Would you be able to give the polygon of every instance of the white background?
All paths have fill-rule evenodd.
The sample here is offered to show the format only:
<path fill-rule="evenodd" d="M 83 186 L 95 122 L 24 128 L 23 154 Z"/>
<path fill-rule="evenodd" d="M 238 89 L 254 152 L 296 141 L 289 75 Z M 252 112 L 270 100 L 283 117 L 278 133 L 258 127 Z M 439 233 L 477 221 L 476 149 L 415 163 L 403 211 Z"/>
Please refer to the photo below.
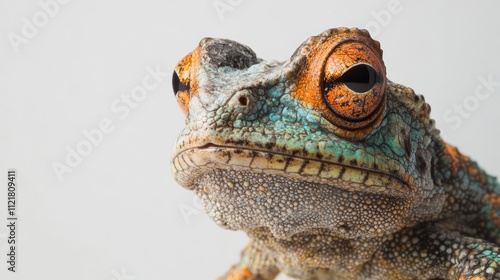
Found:
<path fill-rule="evenodd" d="M 500 86 L 496 85 L 483 100 L 478 100 L 474 95 L 482 77 L 500 82 L 500 5 L 498 1 L 413 1 L 409 0 L 351 1 L 271 1 L 217 0 L 195 1 L 120 1 L 74 0 L 62 5 L 43 23 L 43 10 L 38 1 L 0 1 L 0 187 L 0 279 L 150 280 L 161 279 L 213 279 L 227 270 L 236 261 L 246 241 L 245 233 L 220 230 L 199 208 L 191 193 L 176 184 L 170 172 L 170 154 L 175 137 L 184 125 L 184 116 L 177 106 L 171 87 L 171 74 L 176 63 L 196 46 L 203 37 L 229 38 L 251 46 L 260 58 L 286 60 L 304 40 L 329 28 L 340 26 L 368 28 L 382 45 L 388 76 L 391 80 L 414 88 L 416 92 L 424 95 L 433 108 L 432 114 L 447 140 L 475 159 L 492 174 L 500 174 L 498 141 L 500 133 Z M 8 167 L 18 169 L 18 273 L 7 272 L 6 175 Z M 59 181 L 52 167 L 53 162 L 66 163 L 67 147 L 74 149 L 86 139 L 81 131 L 98 129 L 100 120 L 111 119 L 114 128 L 72 171 L 62 175 Z M 147 67 L 154 69 L 158 66 L 166 76 L 126 117 L 111 110 L 112 104 L 131 92 L 148 74 Z M 40 26 L 27 37 L 23 35 L 24 18 L 33 24 L 33 15 Z M 454 105 L 467 103 L 467 116 L 458 117 Z M 14 34 L 25 39 L 16 46 L 10 41 Z M 180 209 L 191 211 L 187 217 Z"/>

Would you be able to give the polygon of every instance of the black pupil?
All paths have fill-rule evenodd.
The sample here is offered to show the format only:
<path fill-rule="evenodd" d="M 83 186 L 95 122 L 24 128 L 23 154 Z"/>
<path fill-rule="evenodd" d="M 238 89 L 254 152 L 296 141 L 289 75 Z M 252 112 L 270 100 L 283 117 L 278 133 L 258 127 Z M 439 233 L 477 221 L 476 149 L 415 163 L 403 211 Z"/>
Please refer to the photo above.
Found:
<path fill-rule="evenodd" d="M 175 70 L 173 73 L 172 82 L 172 84 L 175 96 L 177 94 L 178 90 L 179 90 L 180 80 Z"/>
<path fill-rule="evenodd" d="M 175 96 L 180 91 L 189 91 L 190 89 L 189 81 L 188 84 L 186 84 L 181 82 L 179 77 L 175 70 L 173 73 L 172 82 L 172 84 Z"/>
<path fill-rule="evenodd" d="M 368 65 L 364 64 L 360 64 L 351 68 L 342 75 L 336 82 L 340 82 L 345 84 L 348 88 L 355 92 L 359 93 L 363 93 L 369 91 L 373 87 L 377 80 L 377 73 L 373 68 Z"/>

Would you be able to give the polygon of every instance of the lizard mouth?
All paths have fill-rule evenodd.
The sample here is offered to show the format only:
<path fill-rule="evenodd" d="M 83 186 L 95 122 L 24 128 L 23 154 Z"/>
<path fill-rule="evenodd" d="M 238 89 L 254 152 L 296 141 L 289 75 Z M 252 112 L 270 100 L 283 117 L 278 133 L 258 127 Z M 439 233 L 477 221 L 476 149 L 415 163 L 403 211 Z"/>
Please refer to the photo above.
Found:
<path fill-rule="evenodd" d="M 412 177 L 406 174 L 402 175 L 366 168 L 314 158 L 288 154 L 264 149 L 246 148 L 236 146 L 209 143 L 184 149 L 175 154 L 172 163 L 172 169 L 177 181 L 186 188 L 190 188 L 195 173 L 199 175 L 210 169 L 221 169 L 248 170 L 258 173 L 263 173 L 284 175 L 309 181 L 327 183 L 346 190 L 388 194 L 396 196 L 410 192 L 414 190 Z"/>

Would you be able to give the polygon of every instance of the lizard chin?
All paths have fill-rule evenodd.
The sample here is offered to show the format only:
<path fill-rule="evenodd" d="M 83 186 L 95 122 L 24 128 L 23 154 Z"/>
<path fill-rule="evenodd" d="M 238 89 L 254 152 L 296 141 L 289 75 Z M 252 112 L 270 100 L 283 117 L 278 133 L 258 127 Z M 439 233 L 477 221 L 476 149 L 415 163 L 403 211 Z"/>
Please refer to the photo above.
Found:
<path fill-rule="evenodd" d="M 174 157 L 172 167 L 176 180 L 184 187 L 194 190 L 201 200 L 207 213 L 217 224 L 228 229 L 250 231 L 260 228 L 267 228 L 277 239 L 289 239 L 298 233 L 311 233 L 319 230 L 326 231 L 330 234 L 349 239 L 361 237 L 381 236 L 395 232 L 405 226 L 405 221 L 411 211 L 413 197 L 411 188 L 400 180 L 386 174 L 330 163 L 295 157 L 286 156 L 270 152 L 212 146 L 184 150 Z"/>

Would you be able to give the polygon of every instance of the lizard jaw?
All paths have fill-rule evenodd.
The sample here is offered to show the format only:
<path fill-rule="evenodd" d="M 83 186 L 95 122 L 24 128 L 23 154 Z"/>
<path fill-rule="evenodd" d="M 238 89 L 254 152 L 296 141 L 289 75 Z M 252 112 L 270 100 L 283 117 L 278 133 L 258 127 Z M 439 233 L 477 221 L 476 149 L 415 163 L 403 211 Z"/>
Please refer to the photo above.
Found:
<path fill-rule="evenodd" d="M 172 167 L 175 178 L 182 186 L 195 191 L 200 198 L 208 215 L 220 226 L 230 229 L 249 231 L 260 228 L 267 228 L 275 238 L 287 240 L 300 233 L 313 233 L 319 229 L 323 229 L 343 238 L 367 237 L 382 236 L 396 231 L 405 226 L 413 198 L 412 188 L 393 176 L 316 160 L 287 156 L 271 152 L 213 145 L 206 145 L 196 148 L 185 149 L 174 156 Z M 365 211 L 356 211 L 359 207 Z"/>

